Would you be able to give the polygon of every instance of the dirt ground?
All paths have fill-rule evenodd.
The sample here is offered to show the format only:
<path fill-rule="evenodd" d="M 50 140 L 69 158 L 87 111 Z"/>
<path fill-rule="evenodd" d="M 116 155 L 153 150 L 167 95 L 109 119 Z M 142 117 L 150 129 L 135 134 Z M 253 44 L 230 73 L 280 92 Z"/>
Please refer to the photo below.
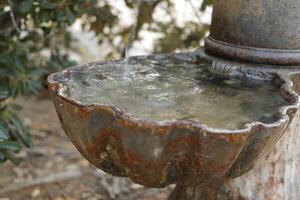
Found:
<path fill-rule="evenodd" d="M 65 135 L 61 127 L 51 101 L 48 96 L 44 94 L 39 97 L 23 97 L 17 100 L 19 104 L 23 106 L 23 109 L 20 113 L 24 122 L 31 130 L 33 142 L 33 147 L 29 149 L 25 149 L 17 155 L 22 161 L 19 166 L 15 166 L 9 162 L 0 165 L 0 200 L 25 200 L 29 199 L 40 200 L 107 200 L 113 199 L 124 200 L 161 200 L 166 199 L 170 192 L 171 187 L 164 189 L 149 189 L 136 184 L 125 178 L 116 178 L 106 174 L 87 162 L 77 151 Z"/>

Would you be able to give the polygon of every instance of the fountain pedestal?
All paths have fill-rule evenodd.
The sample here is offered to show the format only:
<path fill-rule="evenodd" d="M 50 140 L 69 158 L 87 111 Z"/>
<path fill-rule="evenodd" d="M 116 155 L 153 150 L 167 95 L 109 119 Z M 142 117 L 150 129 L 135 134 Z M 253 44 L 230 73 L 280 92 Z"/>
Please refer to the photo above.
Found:
<path fill-rule="evenodd" d="M 204 95 L 212 95 L 217 99 L 224 100 L 213 106 L 218 108 L 211 117 L 201 118 L 208 123 L 219 128 L 210 127 L 197 121 L 186 118 L 163 121 L 151 120 L 151 117 L 158 116 L 154 113 L 143 120 L 138 119 L 140 112 L 148 113 L 148 106 L 138 110 L 136 117 L 131 116 L 140 105 L 136 104 L 127 111 L 114 104 L 92 103 L 100 99 L 94 98 L 101 90 L 102 84 L 107 84 L 102 80 L 109 80 L 107 87 L 117 84 L 109 75 L 115 76 L 122 66 L 123 61 L 100 62 L 81 66 L 72 67 L 62 72 L 54 74 L 49 77 L 49 89 L 53 97 L 54 103 L 65 132 L 83 156 L 102 170 L 116 176 L 126 176 L 138 183 L 150 187 L 163 187 L 175 183 L 179 184 L 170 198 L 175 199 L 215 199 L 220 197 L 225 198 L 227 194 L 224 186 L 229 180 L 242 175 L 251 170 L 274 146 L 282 136 L 298 109 L 299 97 L 294 90 L 293 80 L 297 80 L 297 75 L 287 70 L 280 76 L 271 68 L 255 68 L 238 64 L 207 55 L 202 49 L 194 53 L 167 55 L 157 55 L 145 57 L 136 57 L 131 59 L 132 67 L 149 64 L 151 73 L 144 70 L 138 70 L 138 77 L 143 76 L 140 80 L 146 81 L 143 89 L 153 89 L 154 79 L 162 81 L 164 76 L 172 83 L 183 78 L 189 80 L 192 88 L 199 83 L 212 87 L 220 93 L 213 94 L 210 89 Z M 238 111 L 237 119 L 243 119 L 248 115 L 248 124 L 235 123 L 231 128 L 221 128 L 228 125 L 217 119 L 221 116 L 231 115 L 234 110 Z M 259 82 L 266 84 L 271 82 L 275 87 L 274 93 L 278 93 L 286 100 L 276 106 L 278 97 L 270 95 L 267 90 L 256 90 L 250 89 Z M 245 103 L 250 99 L 241 98 L 241 94 L 250 95 L 248 98 L 254 98 L 254 94 L 266 95 L 265 100 L 253 104 L 249 110 Z M 226 83 L 226 87 L 218 82 L 218 87 L 211 85 L 211 78 L 200 77 L 202 69 L 209 73 L 209 77 L 216 77 Z M 251 114 L 262 111 L 258 107 L 264 108 L 270 105 L 270 100 L 275 100 L 275 107 L 269 107 L 267 115 L 258 118 Z M 181 75 L 177 78 L 167 74 L 170 69 L 179 70 Z M 248 84 L 237 87 L 235 79 Z M 138 98 L 141 95 L 131 97 L 125 94 L 119 98 Z M 209 106 L 203 107 L 198 108 L 208 111 L 214 109 Z M 180 85 L 174 90 L 185 92 Z M 235 109 L 242 107 L 248 111 L 242 112 Z M 192 108 L 197 106 L 192 104 L 184 109 Z M 118 87 L 106 93 L 116 92 Z M 195 73 L 186 73 L 189 68 Z M 95 82 L 98 87 L 89 87 Z M 149 94 L 146 99 L 151 99 L 153 94 Z M 226 103 L 228 97 L 232 105 Z M 128 88 L 126 84 L 120 88 Z M 133 86 L 137 83 L 132 81 Z M 175 102 L 180 103 L 178 98 Z M 149 88 L 147 84 L 153 85 Z M 200 97 L 206 99 L 206 96 Z"/>
<path fill-rule="evenodd" d="M 216 180 L 203 186 L 189 187 L 185 187 L 180 185 L 176 185 L 175 189 L 172 192 L 168 199 L 169 200 L 194 200 L 209 199 L 213 200 L 216 199 L 225 200 L 229 200 L 228 195 L 227 193 L 222 190 L 222 188 L 224 184 L 224 179 L 219 179 L 221 180 Z"/>

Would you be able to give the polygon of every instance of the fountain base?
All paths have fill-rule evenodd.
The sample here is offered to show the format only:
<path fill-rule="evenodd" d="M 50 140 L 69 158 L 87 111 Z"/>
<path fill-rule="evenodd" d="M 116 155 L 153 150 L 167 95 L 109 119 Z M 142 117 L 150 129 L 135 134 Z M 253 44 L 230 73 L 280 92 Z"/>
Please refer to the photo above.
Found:
<path fill-rule="evenodd" d="M 213 182 L 206 184 L 202 186 L 194 187 L 185 187 L 180 185 L 176 185 L 175 189 L 172 192 L 168 199 L 169 200 L 230 200 L 228 194 L 224 191 L 222 189 L 223 183 L 223 179 L 218 179 L 220 180 L 214 180 Z"/>
<path fill-rule="evenodd" d="M 54 103 L 64 129 L 70 139 L 81 153 L 85 157 L 99 168 L 116 176 L 126 176 L 137 183 L 150 187 L 164 187 L 170 184 L 178 184 L 169 199 L 173 200 L 226 199 L 229 193 L 224 192 L 228 182 L 223 184 L 223 180 L 229 180 L 240 176 L 251 170 L 274 146 L 282 136 L 297 110 L 299 103 L 299 97 L 293 89 L 297 89 L 298 78 L 296 73 L 291 75 L 292 67 L 282 69 L 269 66 L 254 66 L 252 64 L 233 62 L 207 55 L 202 48 L 201 49 L 194 53 L 159 55 L 132 58 L 132 62 L 139 63 L 147 62 L 161 69 L 167 69 L 166 66 L 197 66 L 204 69 L 213 76 L 219 77 L 223 80 L 228 77 L 228 88 L 236 88 L 230 78 L 237 79 L 243 82 L 271 82 L 276 88 L 275 92 L 280 94 L 287 102 L 278 107 L 269 109 L 275 114 L 267 120 L 257 121 L 253 118 L 248 124 L 228 129 L 210 127 L 206 124 L 184 118 L 166 121 L 146 119 L 139 119 L 140 115 L 131 116 L 130 113 L 113 103 L 109 105 L 91 101 L 86 95 L 99 95 L 98 91 L 99 87 L 94 87 L 97 91 L 89 91 L 91 76 L 101 83 L 107 75 L 102 75 L 103 66 L 121 66 L 122 61 L 101 62 L 72 67 L 62 72 L 54 74 L 49 77 L 49 89 L 53 97 Z M 83 99 L 72 96 L 72 89 L 71 85 L 74 81 L 79 84 L 76 90 L 81 90 Z M 238 92 L 229 93 L 216 89 L 221 92 L 215 99 L 224 99 L 221 95 L 233 95 L 237 97 Z M 201 79 L 193 73 L 186 73 L 182 78 L 191 77 L 203 84 Z M 228 110 L 228 106 L 218 110 L 213 116 L 220 117 L 218 113 Z M 156 75 L 151 75 L 149 80 L 151 84 L 152 78 L 165 79 Z M 254 111 L 239 113 L 243 117 Z M 149 75 L 144 71 L 139 74 L 145 76 Z M 107 94 L 115 91 L 110 88 Z M 255 98 L 255 93 L 248 98 Z M 126 96 L 135 100 L 134 96 Z M 135 109 L 135 105 L 127 110 Z M 190 85 L 195 86 L 196 81 Z M 296 81 L 294 86 L 291 81 Z M 236 105 L 241 107 L 241 102 Z M 169 71 L 165 71 L 167 75 L 169 75 Z M 180 91 L 186 92 L 186 88 Z M 210 80 L 205 80 L 208 84 Z"/>

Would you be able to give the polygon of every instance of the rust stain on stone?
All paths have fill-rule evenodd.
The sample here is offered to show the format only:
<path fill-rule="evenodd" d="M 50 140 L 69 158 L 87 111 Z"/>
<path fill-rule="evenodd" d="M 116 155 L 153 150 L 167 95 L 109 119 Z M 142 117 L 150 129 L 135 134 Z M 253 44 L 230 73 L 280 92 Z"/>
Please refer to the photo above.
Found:
<path fill-rule="evenodd" d="M 175 140 L 174 140 L 167 145 L 166 148 L 168 152 L 175 152 L 181 149 L 197 149 L 195 148 L 199 147 L 199 143 L 197 139 L 192 137 L 193 136 L 184 136 L 180 137 Z"/>
<path fill-rule="evenodd" d="M 100 156 L 101 153 L 106 151 L 106 147 L 108 143 L 108 141 L 110 137 L 114 137 L 117 138 L 113 131 L 112 130 L 107 128 L 104 128 L 100 130 L 99 133 L 97 133 L 95 138 L 94 139 L 92 144 L 87 144 L 86 147 L 87 151 L 93 156 L 96 157 Z"/>

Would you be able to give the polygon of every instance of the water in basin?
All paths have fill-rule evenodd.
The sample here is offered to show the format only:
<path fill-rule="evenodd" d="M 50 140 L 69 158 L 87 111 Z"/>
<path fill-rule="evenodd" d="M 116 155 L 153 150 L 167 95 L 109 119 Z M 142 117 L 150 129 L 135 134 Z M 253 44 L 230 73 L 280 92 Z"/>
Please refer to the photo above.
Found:
<path fill-rule="evenodd" d="M 234 79 L 222 79 L 209 75 L 202 67 L 192 64 L 182 65 L 132 64 L 130 66 L 130 71 L 127 75 L 126 79 L 123 78 L 124 72 L 124 63 L 115 62 L 111 64 L 96 64 L 70 73 L 69 80 L 65 83 L 68 87 L 68 96 L 84 104 L 98 103 L 119 106 L 125 109 L 128 115 L 132 116 L 138 119 L 154 121 L 160 121 L 174 119 L 189 119 L 198 121 L 212 128 L 233 129 L 241 128 L 247 123 L 255 121 L 268 122 L 272 122 L 274 112 L 287 103 L 281 96 L 278 89 L 269 82 L 257 84 L 250 84 Z"/>

